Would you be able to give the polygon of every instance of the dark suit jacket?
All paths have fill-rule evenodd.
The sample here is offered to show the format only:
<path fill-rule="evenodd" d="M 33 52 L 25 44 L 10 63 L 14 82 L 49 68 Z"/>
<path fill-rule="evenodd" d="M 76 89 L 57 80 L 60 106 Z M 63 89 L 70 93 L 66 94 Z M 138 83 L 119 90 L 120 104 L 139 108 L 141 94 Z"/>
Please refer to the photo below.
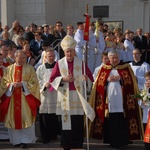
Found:
<path fill-rule="evenodd" d="M 41 49 L 42 51 L 42 46 L 41 46 L 43 42 L 43 39 L 41 42 L 40 48 L 37 42 L 36 42 L 34 38 L 33 40 L 31 40 L 30 44 L 30 48 L 32 52 L 33 52 L 35 56 L 39 56 L 39 53 L 38 53 Z"/>
<path fill-rule="evenodd" d="M 142 54 L 141 59 L 142 61 L 146 61 L 146 57 L 145 53 L 146 55 L 147 43 L 147 38 L 146 37 L 142 35 L 142 41 L 139 36 L 135 36 L 133 40 L 134 40 L 134 44 L 135 48 L 138 48 L 141 52 Z M 146 52 L 142 52 L 142 49 L 146 50 L 144 51 Z"/>
<path fill-rule="evenodd" d="M 61 35 L 58 33 L 58 31 L 54 31 L 54 35 L 56 39 L 59 39 L 62 40 L 66 36 L 66 32 L 64 31 L 63 30 L 61 31 Z M 60 58 L 63 58 L 64 57 L 64 51 L 60 48 L 60 50 L 58 50 L 58 48 L 54 49 L 59 52 L 59 56 L 60 56 Z M 54 46 L 57 45 L 60 41 L 58 41 L 54 44 Z M 62 36 L 61 35 L 62 35 Z"/>
<path fill-rule="evenodd" d="M 34 39 L 34 34 L 31 32 L 27 32 L 25 35 L 25 40 L 29 41 L 29 42 Z"/>
<path fill-rule="evenodd" d="M 137 48 L 141 51 L 143 49 L 145 49 L 146 51 L 147 47 L 147 38 L 146 37 L 142 35 L 142 42 L 139 36 L 135 36 L 133 40 L 134 40 L 134 41 L 135 46 L 134 44 L 135 48 Z"/>
<path fill-rule="evenodd" d="M 44 33 L 42 37 L 43 40 L 48 42 L 50 45 L 54 42 L 56 38 L 51 34 L 47 34 L 49 35 L 47 37 Z"/>
<path fill-rule="evenodd" d="M 66 32 L 64 31 L 63 30 L 61 31 L 61 35 L 58 33 L 58 31 L 54 31 L 54 35 L 56 39 L 63 39 L 66 36 Z M 62 35 L 62 36 L 61 35 Z"/>

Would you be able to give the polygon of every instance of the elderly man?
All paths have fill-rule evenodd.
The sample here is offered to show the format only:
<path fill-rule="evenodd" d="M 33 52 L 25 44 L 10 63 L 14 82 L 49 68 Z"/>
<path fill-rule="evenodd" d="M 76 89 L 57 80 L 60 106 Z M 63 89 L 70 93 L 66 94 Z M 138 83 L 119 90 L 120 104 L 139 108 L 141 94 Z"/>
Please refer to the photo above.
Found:
<path fill-rule="evenodd" d="M 61 146 L 65 149 L 63 150 L 77 149 L 82 148 L 83 144 L 84 130 L 84 110 L 87 117 L 91 120 L 93 120 L 95 114 L 93 110 L 87 102 L 83 97 L 83 80 L 87 80 L 89 76 L 92 82 L 93 80 L 92 74 L 88 68 L 88 67 L 85 68 L 86 72 L 86 75 L 84 75 L 83 70 L 84 70 L 82 62 L 78 57 L 75 57 L 75 50 L 76 42 L 71 36 L 67 35 L 61 42 L 61 46 L 64 51 L 65 57 L 58 61 L 55 66 L 52 72 L 50 79 L 51 84 L 57 92 L 57 106 L 56 111 L 57 115 L 60 115 L 61 119 L 62 126 L 61 139 Z"/>
<path fill-rule="evenodd" d="M 92 123 L 93 129 L 90 135 L 96 138 L 102 138 L 103 133 L 106 134 L 106 131 L 110 130 L 110 133 L 108 133 L 107 137 L 110 137 L 110 146 L 115 148 L 119 148 L 123 149 L 129 140 L 136 140 L 141 138 L 141 125 L 142 125 L 139 120 L 141 119 L 139 114 L 138 101 L 131 96 L 129 95 L 133 95 L 138 92 L 138 88 L 137 84 L 136 79 L 131 69 L 129 64 L 127 64 L 120 62 L 118 53 L 114 50 L 113 50 L 108 53 L 109 61 L 111 62 L 107 64 L 102 66 L 98 74 L 97 78 L 93 87 L 89 102 L 91 103 L 96 110 L 97 111 L 97 115 L 93 124 Z M 108 124 L 109 124 L 107 130 L 103 129 L 105 123 L 106 117 L 108 117 L 109 115 Z M 91 123 L 90 126 L 91 128 Z"/>
<path fill-rule="evenodd" d="M 1 112 L 2 114 L 3 112 L 3 118 L 5 125 L 8 129 L 8 130 L 10 137 L 10 142 L 14 145 L 19 146 L 22 148 L 26 148 L 26 144 L 29 143 L 34 143 L 36 140 L 34 128 L 34 124 L 36 117 L 36 113 L 37 109 L 40 104 L 39 98 L 40 100 L 39 87 L 38 80 L 34 69 L 31 65 L 27 64 L 26 63 L 26 57 L 25 52 L 17 50 L 15 54 L 15 59 L 16 63 L 11 65 L 6 68 L 6 72 L 1 80 L 1 86 L 0 84 L 1 89 L 0 93 L 1 101 L 0 105 L 3 106 Z"/>

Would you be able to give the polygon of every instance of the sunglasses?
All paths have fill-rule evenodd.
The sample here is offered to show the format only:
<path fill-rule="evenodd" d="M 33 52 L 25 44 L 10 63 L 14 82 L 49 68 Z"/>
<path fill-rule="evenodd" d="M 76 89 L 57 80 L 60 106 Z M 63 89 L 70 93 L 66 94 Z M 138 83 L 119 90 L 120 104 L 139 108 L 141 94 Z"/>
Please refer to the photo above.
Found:
<path fill-rule="evenodd" d="M 37 34 L 35 34 L 35 36 L 40 36 Z"/>

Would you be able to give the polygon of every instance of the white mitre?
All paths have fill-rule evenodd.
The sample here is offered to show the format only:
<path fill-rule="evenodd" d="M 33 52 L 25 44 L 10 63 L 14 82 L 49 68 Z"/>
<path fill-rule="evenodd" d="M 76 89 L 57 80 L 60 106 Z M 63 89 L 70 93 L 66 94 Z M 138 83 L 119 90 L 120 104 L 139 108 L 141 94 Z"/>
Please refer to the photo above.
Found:
<path fill-rule="evenodd" d="M 70 35 L 66 35 L 61 42 L 61 46 L 63 50 L 65 50 L 69 48 L 74 49 L 75 49 L 77 43 Z"/>

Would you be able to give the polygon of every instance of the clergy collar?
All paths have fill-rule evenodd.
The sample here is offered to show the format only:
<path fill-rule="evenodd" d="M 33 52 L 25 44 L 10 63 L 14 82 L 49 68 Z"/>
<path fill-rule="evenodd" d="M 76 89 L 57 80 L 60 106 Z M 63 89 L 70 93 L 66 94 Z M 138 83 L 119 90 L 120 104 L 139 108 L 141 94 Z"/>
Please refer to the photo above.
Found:
<path fill-rule="evenodd" d="M 110 64 L 114 70 L 120 63 L 120 61 L 118 64 L 114 66 L 115 65 Z"/>
<path fill-rule="evenodd" d="M 54 62 L 50 64 L 51 63 L 46 62 L 45 65 L 46 69 L 53 68 L 54 68 L 56 62 L 54 60 Z"/>
<path fill-rule="evenodd" d="M 134 66 L 141 66 L 143 63 L 143 61 L 141 60 L 138 62 L 133 61 L 132 64 Z"/>

